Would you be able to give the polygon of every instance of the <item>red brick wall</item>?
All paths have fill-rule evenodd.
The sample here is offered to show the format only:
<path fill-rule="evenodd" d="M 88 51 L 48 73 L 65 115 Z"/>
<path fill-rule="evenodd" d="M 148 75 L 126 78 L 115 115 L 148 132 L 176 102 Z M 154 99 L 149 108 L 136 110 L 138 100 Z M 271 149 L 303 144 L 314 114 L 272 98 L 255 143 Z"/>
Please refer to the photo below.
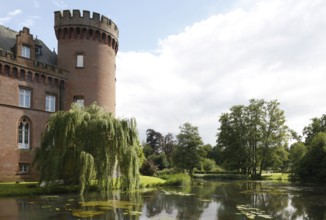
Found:
<path fill-rule="evenodd" d="M 10 77 L 0 75 L 0 153 L 0 181 L 16 181 L 36 179 L 36 174 L 34 169 L 27 175 L 18 175 L 19 163 L 25 163 L 32 164 L 36 148 L 40 146 L 41 134 L 49 118 L 50 113 L 44 111 L 45 107 L 45 94 L 48 92 L 59 94 L 59 89 L 55 86 L 49 86 L 41 82 L 28 82 Z M 18 148 L 18 126 L 19 120 L 23 117 L 27 117 L 31 124 L 30 141 L 30 149 L 24 150 Z M 23 86 L 32 89 L 32 108 L 29 109 L 18 107 L 19 97 L 19 86 Z"/>

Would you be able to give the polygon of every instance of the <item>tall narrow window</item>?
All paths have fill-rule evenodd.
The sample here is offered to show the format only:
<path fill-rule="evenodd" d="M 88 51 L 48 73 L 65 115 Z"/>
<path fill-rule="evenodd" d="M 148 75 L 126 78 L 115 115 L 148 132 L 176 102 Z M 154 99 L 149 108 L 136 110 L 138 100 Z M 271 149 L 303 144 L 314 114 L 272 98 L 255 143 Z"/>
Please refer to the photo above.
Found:
<path fill-rule="evenodd" d="M 46 95 L 46 99 L 45 101 L 46 105 L 45 106 L 45 110 L 51 112 L 55 112 L 56 106 L 56 96 L 52 95 Z"/>
<path fill-rule="evenodd" d="M 74 96 L 74 102 L 78 104 L 83 107 L 84 107 L 84 97 L 82 96 Z"/>
<path fill-rule="evenodd" d="M 26 118 L 24 118 L 19 122 L 18 129 L 18 147 L 21 149 L 29 149 L 30 147 L 30 124 Z"/>
<path fill-rule="evenodd" d="M 31 106 L 31 90 L 24 88 L 19 88 L 19 106 L 21 107 L 30 108 Z"/>
<path fill-rule="evenodd" d="M 30 59 L 30 47 L 25 45 L 22 46 L 22 51 L 21 56 L 26 58 Z"/>
<path fill-rule="evenodd" d="M 80 67 L 78 68 L 84 67 L 84 55 L 77 55 L 77 58 L 76 67 Z"/>

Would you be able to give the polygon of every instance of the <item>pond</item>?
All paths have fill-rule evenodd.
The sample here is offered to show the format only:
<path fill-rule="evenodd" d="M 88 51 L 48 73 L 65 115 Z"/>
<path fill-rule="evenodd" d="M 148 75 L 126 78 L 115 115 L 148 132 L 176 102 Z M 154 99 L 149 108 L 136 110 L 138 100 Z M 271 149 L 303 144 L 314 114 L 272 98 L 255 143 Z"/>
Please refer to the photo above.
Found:
<path fill-rule="evenodd" d="M 205 220 L 224 219 L 237 219 L 241 220 L 248 219 L 314 219 L 321 220 L 326 219 L 326 186 L 309 186 L 295 185 L 283 182 L 255 181 L 214 181 L 196 180 L 191 187 L 178 188 L 148 189 L 130 193 L 111 192 L 107 194 L 90 193 L 83 196 L 71 195 L 40 196 L 16 198 L 0 198 L 0 219 L 12 220 L 20 219 L 24 220 L 49 219 L 71 220 L 76 219 L 110 220 L 115 219 L 152 219 L 156 220 L 189 219 L 201 219 Z"/>

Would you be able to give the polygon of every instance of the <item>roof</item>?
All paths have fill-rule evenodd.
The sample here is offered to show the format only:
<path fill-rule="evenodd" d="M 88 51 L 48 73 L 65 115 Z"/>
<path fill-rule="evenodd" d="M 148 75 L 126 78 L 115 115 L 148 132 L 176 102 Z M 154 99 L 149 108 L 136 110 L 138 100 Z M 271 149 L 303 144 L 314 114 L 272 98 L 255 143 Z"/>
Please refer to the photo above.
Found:
<path fill-rule="evenodd" d="M 1 25 L 0 26 L 0 47 L 4 52 L 9 51 L 15 54 L 14 47 L 15 49 L 16 39 L 16 35 L 19 34 L 18 32 L 10 29 Z M 57 54 L 49 49 L 43 42 L 43 41 L 39 39 L 35 39 L 35 44 L 40 46 L 41 48 L 41 54 L 35 56 L 37 61 L 45 63 L 49 65 L 55 66 L 56 64 Z"/>

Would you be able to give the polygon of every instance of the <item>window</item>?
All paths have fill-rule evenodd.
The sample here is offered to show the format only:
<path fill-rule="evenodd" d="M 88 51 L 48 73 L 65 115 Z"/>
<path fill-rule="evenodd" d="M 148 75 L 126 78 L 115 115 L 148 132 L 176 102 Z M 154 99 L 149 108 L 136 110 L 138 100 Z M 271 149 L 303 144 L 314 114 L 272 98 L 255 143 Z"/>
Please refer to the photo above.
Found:
<path fill-rule="evenodd" d="M 19 163 L 19 174 L 25 174 L 29 172 L 29 164 L 27 163 Z"/>
<path fill-rule="evenodd" d="M 18 129 L 18 147 L 21 149 L 29 149 L 30 145 L 30 124 L 26 118 L 24 118 L 19 122 Z"/>
<path fill-rule="evenodd" d="M 35 54 L 40 55 L 41 55 L 41 46 L 36 45 L 35 48 Z"/>
<path fill-rule="evenodd" d="M 24 88 L 19 88 L 19 105 L 20 107 L 29 108 L 31 107 L 31 90 Z"/>
<path fill-rule="evenodd" d="M 84 56 L 82 55 L 77 55 L 77 60 L 76 67 L 80 67 L 78 68 L 84 67 Z"/>
<path fill-rule="evenodd" d="M 84 97 L 82 96 L 75 96 L 74 98 L 74 102 L 80 105 L 80 106 L 84 107 Z"/>
<path fill-rule="evenodd" d="M 52 95 L 46 95 L 45 106 L 45 110 L 49 112 L 55 112 L 56 106 L 56 96 Z"/>
<path fill-rule="evenodd" d="M 22 46 L 22 51 L 21 56 L 29 59 L 30 57 L 30 47 L 29 47 L 25 45 Z"/>

